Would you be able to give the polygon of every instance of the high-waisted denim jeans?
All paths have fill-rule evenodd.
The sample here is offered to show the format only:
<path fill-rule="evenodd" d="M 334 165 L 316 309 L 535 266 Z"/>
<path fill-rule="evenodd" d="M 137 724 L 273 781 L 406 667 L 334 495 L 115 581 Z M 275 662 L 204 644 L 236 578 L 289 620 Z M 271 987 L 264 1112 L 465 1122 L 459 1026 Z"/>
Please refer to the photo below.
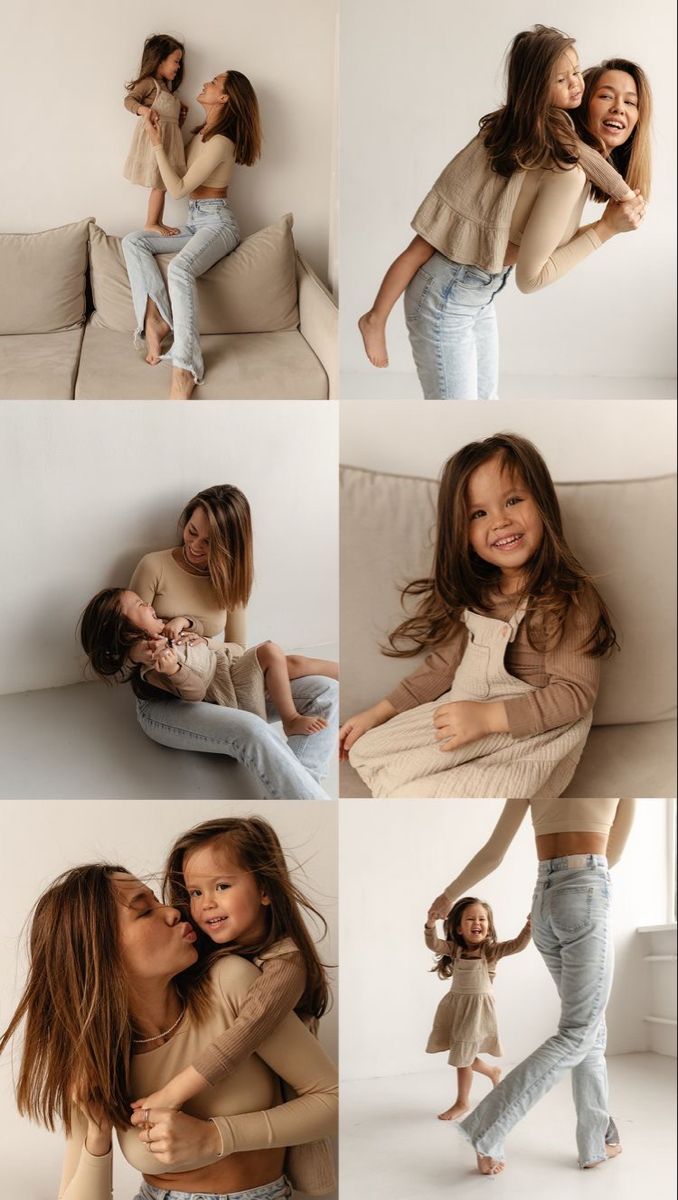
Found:
<path fill-rule="evenodd" d="M 554 1086 L 568 1069 L 572 1071 L 572 1089 L 577 1118 L 576 1134 L 580 1166 L 604 1160 L 607 1128 L 615 1129 L 608 1112 L 607 1075 L 604 1053 L 606 1036 L 604 1015 L 613 976 L 613 946 L 610 925 L 610 885 L 606 859 L 595 855 L 581 855 L 550 860 L 540 863 L 532 910 L 532 936 L 553 978 L 562 1001 L 558 1031 L 505 1077 L 460 1125 L 460 1131 L 480 1154 L 503 1160 L 505 1136 L 533 1105 Z"/>
<path fill-rule="evenodd" d="M 197 278 L 236 248 L 239 242 L 239 231 L 228 201 L 219 198 L 189 201 L 188 221 L 176 236 L 166 237 L 141 230 L 123 237 L 122 246 L 131 286 L 136 322 L 135 340 L 142 338 L 148 299 L 152 299 L 174 334 L 173 346 L 162 358 L 171 362 L 173 366 L 190 371 L 197 385 L 204 377 L 204 366 L 198 331 Z M 168 268 L 168 289 L 154 257 L 159 253 L 176 253 Z"/>
<path fill-rule="evenodd" d="M 140 1190 L 134 1200 L 289 1200 L 293 1194 L 291 1188 L 286 1178 L 282 1176 L 278 1179 L 268 1184 L 249 1189 L 226 1193 L 186 1192 L 173 1189 L 167 1190 L 151 1185 L 144 1181 Z"/>
<path fill-rule="evenodd" d="M 478 267 L 458 264 L 436 252 L 418 271 L 405 291 L 405 313 L 410 342 L 419 379 L 425 399 L 498 399 L 498 340 L 494 298 L 504 288 L 511 268 L 494 275 Z"/>
<path fill-rule="evenodd" d="M 329 799 L 319 782 L 326 774 L 331 755 L 336 752 L 338 701 L 338 686 L 335 680 L 319 676 L 306 676 L 290 682 L 297 711 L 303 714 L 313 712 L 327 720 L 327 727 L 309 736 L 294 735 L 285 743 L 258 715 L 209 703 L 190 703 L 172 699 L 137 700 L 137 716 L 143 731 L 153 740 L 171 748 L 227 755 L 242 763 L 257 779 L 263 790 L 263 798 L 284 799 Z M 279 716 L 271 704 L 267 702 L 268 720 L 279 720 Z"/>

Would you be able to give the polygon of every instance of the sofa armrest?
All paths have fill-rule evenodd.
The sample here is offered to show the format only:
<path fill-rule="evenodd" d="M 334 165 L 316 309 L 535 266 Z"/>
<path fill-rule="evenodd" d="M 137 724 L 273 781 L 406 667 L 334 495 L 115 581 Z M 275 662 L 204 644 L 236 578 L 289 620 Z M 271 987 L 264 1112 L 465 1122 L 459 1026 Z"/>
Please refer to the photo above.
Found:
<path fill-rule="evenodd" d="M 337 308 L 329 292 L 301 256 L 297 252 L 297 273 L 300 332 L 325 369 L 329 382 L 329 399 L 336 399 L 338 390 L 337 325 Z"/>

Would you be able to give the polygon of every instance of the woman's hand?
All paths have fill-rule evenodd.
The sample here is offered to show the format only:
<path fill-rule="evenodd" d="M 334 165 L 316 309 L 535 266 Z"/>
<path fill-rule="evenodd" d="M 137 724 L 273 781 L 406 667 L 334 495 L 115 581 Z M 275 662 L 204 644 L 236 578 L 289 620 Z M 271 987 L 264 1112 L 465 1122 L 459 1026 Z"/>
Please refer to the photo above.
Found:
<path fill-rule="evenodd" d="M 191 622 L 187 617 L 179 616 L 167 621 L 162 632 L 165 637 L 170 641 L 175 640 L 186 630 L 190 628 Z"/>
<path fill-rule="evenodd" d="M 619 233 L 632 231 L 638 228 L 644 218 L 646 210 L 646 202 L 638 190 L 633 199 L 618 202 L 611 200 L 607 204 L 602 218 L 596 225 L 597 230 L 603 241 Z"/>
<path fill-rule="evenodd" d="M 150 109 L 144 113 L 144 124 L 146 132 L 153 146 L 159 146 L 161 143 L 161 139 L 159 127 L 159 117 L 157 111 Z"/>
<path fill-rule="evenodd" d="M 396 709 L 386 700 L 382 700 L 371 708 L 363 711 L 348 719 L 341 727 L 339 733 L 339 756 L 341 761 L 348 760 L 348 752 L 357 740 L 367 731 L 380 725 L 396 715 Z"/>
<path fill-rule="evenodd" d="M 508 723 L 504 703 L 500 701 L 483 702 L 467 701 L 451 701 L 439 706 L 434 710 L 433 719 L 435 735 L 440 751 L 451 751 L 480 739 L 492 733 L 508 732 Z"/>
<path fill-rule="evenodd" d="M 139 1140 L 160 1162 L 168 1166 L 177 1166 L 197 1159 L 216 1160 L 220 1157 L 222 1147 L 221 1136 L 213 1122 L 192 1117 L 184 1113 L 166 1109 L 146 1107 L 133 1113 L 131 1120 L 132 1126 L 139 1127 Z"/>
<path fill-rule="evenodd" d="M 444 920 L 448 915 L 451 909 L 452 905 L 445 893 L 442 893 L 432 902 L 427 915 L 427 924 L 434 925 L 436 920 Z"/>

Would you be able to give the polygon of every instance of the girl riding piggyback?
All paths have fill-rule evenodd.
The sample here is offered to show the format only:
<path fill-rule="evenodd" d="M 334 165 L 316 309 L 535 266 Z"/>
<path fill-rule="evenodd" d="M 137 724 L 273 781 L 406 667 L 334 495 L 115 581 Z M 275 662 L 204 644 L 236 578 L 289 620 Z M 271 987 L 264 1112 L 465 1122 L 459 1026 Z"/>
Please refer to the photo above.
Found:
<path fill-rule="evenodd" d="M 375 796 L 450 797 L 510 796 L 520 798 L 560 795 L 570 781 L 588 735 L 599 682 L 600 659 L 617 644 L 605 602 L 566 542 L 555 486 L 539 451 L 527 440 L 515 434 L 500 434 L 465 446 L 445 463 L 440 486 L 435 553 L 431 576 L 413 581 L 404 589 L 403 598 L 417 597 L 417 608 L 390 634 L 388 654 L 404 658 L 429 648 L 426 662 L 399 684 L 389 696 L 347 720 L 340 731 L 341 748 Z"/>

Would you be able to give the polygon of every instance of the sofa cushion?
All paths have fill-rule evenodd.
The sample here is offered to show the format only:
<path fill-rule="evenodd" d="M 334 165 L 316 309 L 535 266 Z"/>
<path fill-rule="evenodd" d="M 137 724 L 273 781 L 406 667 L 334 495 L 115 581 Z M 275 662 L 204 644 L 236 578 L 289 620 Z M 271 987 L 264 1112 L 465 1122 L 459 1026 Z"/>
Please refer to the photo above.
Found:
<path fill-rule="evenodd" d="M 39 334 L 7 335 L 0 337 L 0 400 L 73 400 L 83 333 L 83 326 L 70 330 Z"/>
<path fill-rule="evenodd" d="M 288 214 L 272 225 L 249 236 L 229 255 L 219 261 L 198 280 L 199 315 L 198 320 L 200 335 L 271 332 L 296 329 L 299 323 L 295 252 L 292 234 L 292 216 Z M 92 222 L 90 229 L 90 256 L 95 325 L 117 332 L 132 332 L 135 323 L 129 282 L 119 237 L 108 235 Z M 164 278 L 173 255 L 161 254 L 156 258 Z"/>
<path fill-rule="evenodd" d="M 205 380 L 194 391 L 192 400 L 240 399 L 326 399 L 328 395 L 328 379 L 323 367 L 299 332 L 293 330 L 284 332 L 203 336 L 201 343 L 205 364 Z M 151 368 L 133 346 L 132 333 L 116 333 L 89 323 L 85 331 L 76 387 L 75 398 L 86 400 L 116 399 L 127 400 L 150 399 L 167 399 L 170 381 L 170 365 L 165 362 Z"/>
<path fill-rule="evenodd" d="M 22 234 L 0 234 L 0 334 L 35 334 L 72 329 L 84 323 L 86 303 L 85 292 L 89 218 L 81 221 L 42 232 Z"/>
<path fill-rule="evenodd" d="M 674 716 L 675 610 L 674 566 L 675 544 L 675 478 L 661 478 L 616 482 L 562 484 L 557 486 L 568 540 L 578 558 L 590 570 L 611 614 L 623 649 L 603 662 L 600 692 L 594 711 L 594 724 L 607 725 L 663 720 Z M 386 695 L 422 659 L 389 659 L 379 654 L 378 645 L 401 618 L 400 586 L 430 572 L 437 486 L 432 480 L 342 468 L 341 550 L 342 706 L 345 717 Z"/>

